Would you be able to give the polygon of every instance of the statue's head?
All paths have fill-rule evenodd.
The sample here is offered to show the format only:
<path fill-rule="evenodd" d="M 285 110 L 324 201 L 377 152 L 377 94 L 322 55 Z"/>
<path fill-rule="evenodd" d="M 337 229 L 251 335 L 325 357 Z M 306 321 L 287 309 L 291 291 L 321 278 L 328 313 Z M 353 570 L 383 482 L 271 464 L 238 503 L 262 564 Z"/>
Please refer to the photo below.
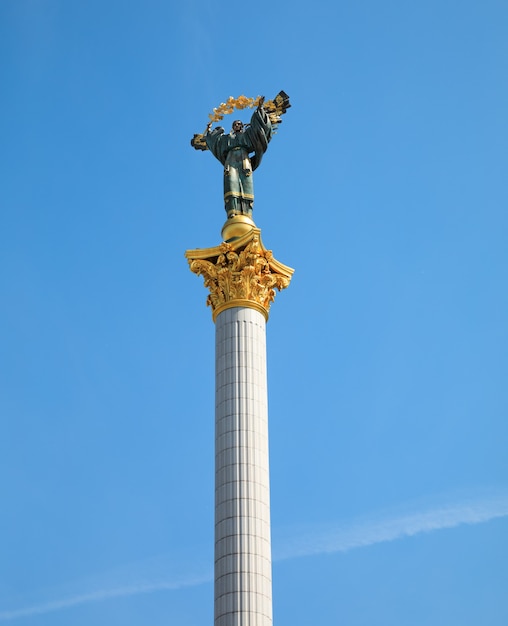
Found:
<path fill-rule="evenodd" d="M 243 132 L 244 125 L 242 121 L 239 120 L 235 120 L 232 125 L 232 129 L 234 133 L 239 133 Z"/>

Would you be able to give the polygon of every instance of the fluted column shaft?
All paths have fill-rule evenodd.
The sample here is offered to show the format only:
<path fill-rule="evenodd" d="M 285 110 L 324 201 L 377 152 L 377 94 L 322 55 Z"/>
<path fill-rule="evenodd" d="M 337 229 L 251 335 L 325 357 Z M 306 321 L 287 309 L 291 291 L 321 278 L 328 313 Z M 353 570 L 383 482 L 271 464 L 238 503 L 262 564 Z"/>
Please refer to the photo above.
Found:
<path fill-rule="evenodd" d="M 216 382 L 215 491 L 215 626 L 272 626 L 272 613 L 268 435 L 265 316 L 259 310 L 243 307 L 233 307 L 223 311 L 216 317 Z"/>

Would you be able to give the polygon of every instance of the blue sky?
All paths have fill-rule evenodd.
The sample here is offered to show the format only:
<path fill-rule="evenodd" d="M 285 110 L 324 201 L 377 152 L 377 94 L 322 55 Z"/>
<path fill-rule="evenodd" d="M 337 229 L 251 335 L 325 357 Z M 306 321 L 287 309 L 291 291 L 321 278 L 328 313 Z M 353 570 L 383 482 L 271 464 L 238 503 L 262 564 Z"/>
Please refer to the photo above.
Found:
<path fill-rule="evenodd" d="M 198 0 L 186 2 L 4 0 L 0 5 L 0 169 L 0 329 L 0 623 L 33 626 L 167 625 L 194 626 L 212 622 L 214 329 L 202 282 L 188 271 L 184 250 L 219 244 L 223 219 L 221 166 L 209 153 L 194 152 L 189 139 L 205 128 L 209 111 L 231 95 L 272 97 L 283 88 L 293 102 L 255 175 L 254 218 L 275 258 L 296 269 L 291 287 L 277 296 L 267 325 L 273 542 L 274 622 L 279 626 L 341 623 L 350 626 L 504 626 L 508 621 L 508 464 L 506 451 L 508 403 L 507 184 L 507 5 L 501 1 L 333 2 L 224 5 Z"/>

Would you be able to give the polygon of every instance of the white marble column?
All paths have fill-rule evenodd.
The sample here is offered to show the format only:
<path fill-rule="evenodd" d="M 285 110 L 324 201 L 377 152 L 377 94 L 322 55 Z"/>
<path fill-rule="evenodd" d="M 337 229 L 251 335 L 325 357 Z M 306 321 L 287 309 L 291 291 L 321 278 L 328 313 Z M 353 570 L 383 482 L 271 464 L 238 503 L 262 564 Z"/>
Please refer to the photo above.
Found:
<path fill-rule="evenodd" d="M 216 318 L 216 349 L 215 526 L 215 626 L 272 626 L 272 602 L 267 402 L 266 348 L 265 317 L 259 310 L 243 307 L 234 307 L 222 311 Z"/>

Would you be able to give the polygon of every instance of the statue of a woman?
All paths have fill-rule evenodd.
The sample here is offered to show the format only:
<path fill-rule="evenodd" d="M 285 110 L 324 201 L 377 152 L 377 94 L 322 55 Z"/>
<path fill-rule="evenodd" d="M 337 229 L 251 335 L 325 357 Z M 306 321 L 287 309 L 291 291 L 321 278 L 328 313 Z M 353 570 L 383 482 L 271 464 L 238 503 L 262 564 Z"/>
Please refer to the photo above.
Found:
<path fill-rule="evenodd" d="M 253 202 L 254 198 L 252 172 L 258 167 L 272 137 L 273 130 L 270 118 L 263 107 L 264 97 L 261 97 L 257 108 L 253 113 L 250 124 L 246 126 L 239 120 L 234 121 L 231 132 L 225 136 L 223 127 L 217 127 L 211 131 L 211 121 L 208 125 L 204 137 L 207 147 L 224 166 L 224 196 L 225 208 L 228 218 L 241 214 L 252 217 Z"/>

